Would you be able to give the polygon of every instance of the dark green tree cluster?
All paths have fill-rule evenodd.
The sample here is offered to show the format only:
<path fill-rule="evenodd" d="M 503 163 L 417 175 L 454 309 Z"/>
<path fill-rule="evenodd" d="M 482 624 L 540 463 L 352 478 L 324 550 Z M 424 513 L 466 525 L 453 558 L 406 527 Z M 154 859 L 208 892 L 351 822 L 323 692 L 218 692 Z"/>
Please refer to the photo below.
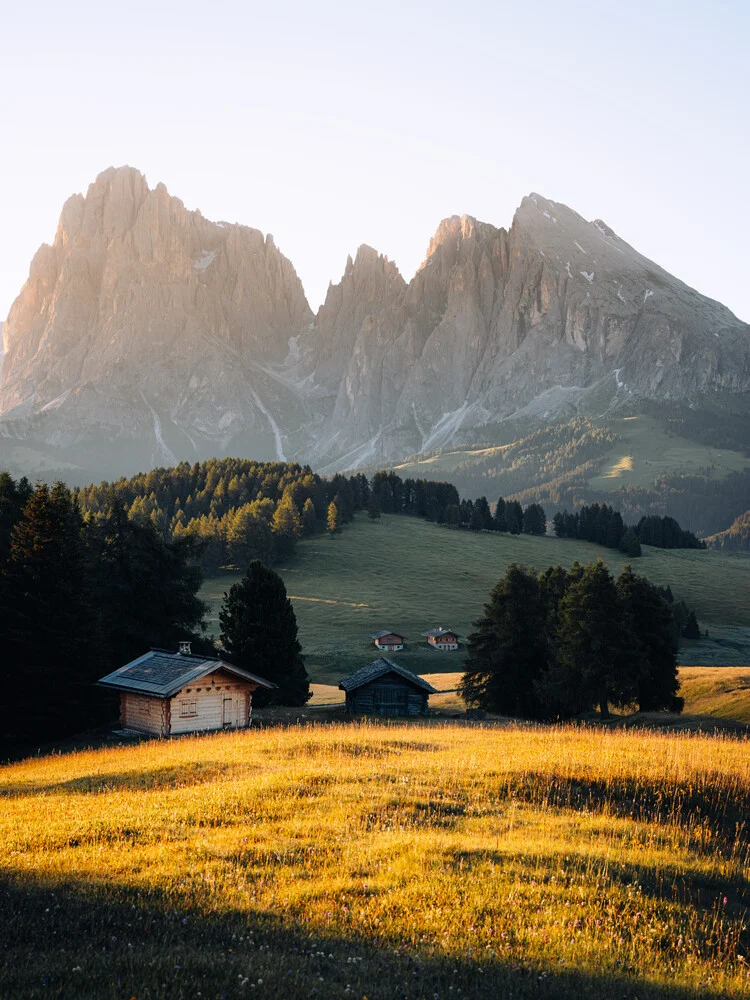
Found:
<path fill-rule="evenodd" d="M 611 705 L 622 708 L 636 703 L 641 710 L 680 710 L 672 608 L 659 589 L 644 577 L 634 574 L 629 565 L 616 581 L 601 561 L 586 566 L 576 563 L 569 572 L 558 565 L 540 574 L 513 563 L 490 594 L 490 599 L 468 640 L 468 656 L 459 690 L 467 702 L 495 712 L 532 719 L 563 719 L 597 708 L 605 718 Z"/>
<path fill-rule="evenodd" d="M 358 511 L 368 506 L 369 486 L 366 476 L 335 476 L 327 481 L 297 463 L 261 462 L 226 457 L 196 464 L 181 463 L 173 468 L 160 468 L 111 484 L 89 485 L 73 493 L 85 518 L 97 521 L 115 494 L 132 522 L 152 525 L 164 541 L 195 540 L 198 559 L 206 572 L 215 572 L 224 565 L 246 566 L 255 557 L 270 565 L 289 554 L 300 538 L 325 530 L 330 503 L 335 501 L 342 526 Z"/>
<path fill-rule="evenodd" d="M 463 500 L 456 504 L 449 505 L 438 519 L 438 523 L 444 523 L 451 527 L 518 534 L 545 535 L 547 526 L 546 514 L 543 507 L 535 503 L 530 504 L 525 510 L 518 501 L 499 498 L 492 514 L 486 497 L 480 497 L 474 500 Z"/>
<path fill-rule="evenodd" d="M 641 553 L 640 543 L 636 530 L 624 524 L 621 514 L 608 505 L 595 503 L 588 506 L 582 506 L 576 513 L 570 513 L 566 510 L 556 513 L 553 518 L 553 531 L 557 537 L 583 539 L 613 549 L 617 549 L 632 558 L 639 557 Z"/>
<path fill-rule="evenodd" d="M 684 530 L 674 518 L 667 516 L 649 515 L 641 518 L 635 529 L 641 543 L 655 547 L 671 549 L 677 548 L 706 549 L 706 543 L 698 539 L 691 531 Z"/>
<path fill-rule="evenodd" d="M 83 518 L 74 498 L 62 482 L 50 487 L 40 483 L 27 497 L 25 504 L 3 520 L 0 545 L 6 554 L 0 566 L 0 685 L 3 691 L 0 738 L 5 745 L 27 745 L 90 726 L 107 719 L 113 711 L 111 696 L 93 686 L 97 678 L 155 646 L 176 648 L 179 639 L 192 639 L 198 647 L 213 648 L 203 635 L 204 604 L 196 597 L 202 581 L 189 540 L 167 544 L 151 526 L 130 520 L 116 494 L 111 494 L 96 520 Z M 29 494 L 27 487 L 4 476 L 0 481 L 3 497 Z"/>
<path fill-rule="evenodd" d="M 271 681 L 278 686 L 273 691 L 259 687 L 253 694 L 253 706 L 273 704 L 303 706 L 311 695 L 308 676 L 301 653 L 295 614 L 282 580 L 273 570 L 254 559 L 249 566 L 246 575 L 225 594 L 220 614 L 222 650 L 222 656 L 235 665 Z"/>
<path fill-rule="evenodd" d="M 404 480 L 393 471 L 380 471 L 375 473 L 369 485 L 370 492 L 382 514 L 396 513 L 422 517 L 435 521 L 443 519 L 446 508 L 460 503 L 458 491 L 451 483 L 409 478 Z"/>

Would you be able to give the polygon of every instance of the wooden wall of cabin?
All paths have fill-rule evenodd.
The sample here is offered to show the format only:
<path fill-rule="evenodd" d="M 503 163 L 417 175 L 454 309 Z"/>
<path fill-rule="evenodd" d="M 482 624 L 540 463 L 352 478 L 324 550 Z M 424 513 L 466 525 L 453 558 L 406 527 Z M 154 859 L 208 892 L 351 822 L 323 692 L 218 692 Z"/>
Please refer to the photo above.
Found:
<path fill-rule="evenodd" d="M 388 717 L 402 717 L 426 714 L 428 709 L 428 694 L 406 682 L 399 683 L 386 676 L 371 682 L 346 695 L 346 710 L 355 714 L 377 715 Z"/>
<path fill-rule="evenodd" d="M 169 722 L 168 715 L 169 707 L 165 699 L 129 692 L 120 692 L 120 721 L 123 728 L 149 733 L 155 735 L 166 735 L 169 730 Z"/>
<path fill-rule="evenodd" d="M 227 728 L 245 728 L 249 723 L 251 714 L 252 692 L 256 686 L 226 674 L 215 674 L 183 689 L 170 699 L 171 707 L 171 733 L 176 734 L 202 730 L 219 730 Z"/>

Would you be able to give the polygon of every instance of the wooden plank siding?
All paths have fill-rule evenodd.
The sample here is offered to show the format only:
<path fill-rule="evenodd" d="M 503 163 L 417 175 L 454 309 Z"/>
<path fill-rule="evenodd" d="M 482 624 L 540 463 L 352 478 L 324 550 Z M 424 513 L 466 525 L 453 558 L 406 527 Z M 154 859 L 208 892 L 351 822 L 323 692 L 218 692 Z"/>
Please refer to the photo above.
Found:
<path fill-rule="evenodd" d="M 121 724 L 126 728 L 163 736 L 199 731 L 243 728 L 248 725 L 251 717 L 252 693 L 258 685 L 239 680 L 227 674 L 218 672 L 200 680 L 193 686 L 188 686 L 169 699 L 139 694 L 121 693 Z"/>
<path fill-rule="evenodd" d="M 347 711 L 359 714 L 390 716 L 416 716 L 426 714 L 428 709 L 428 697 L 426 692 L 414 687 L 396 675 L 387 675 L 362 686 L 351 692 L 347 692 L 346 703 Z"/>
<path fill-rule="evenodd" d="M 157 735 L 165 735 L 168 731 L 167 706 L 164 699 L 128 692 L 122 692 L 120 696 L 120 721 L 123 728 L 130 729 Z"/>

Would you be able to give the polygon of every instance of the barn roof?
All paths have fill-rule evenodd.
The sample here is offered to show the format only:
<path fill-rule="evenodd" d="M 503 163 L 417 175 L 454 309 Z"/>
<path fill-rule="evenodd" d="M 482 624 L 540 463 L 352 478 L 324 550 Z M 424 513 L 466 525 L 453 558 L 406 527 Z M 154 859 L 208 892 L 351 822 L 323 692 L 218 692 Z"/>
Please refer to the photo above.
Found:
<path fill-rule="evenodd" d="M 453 630 L 442 627 L 438 627 L 422 633 L 423 636 L 428 637 L 434 637 L 436 638 L 445 635 L 452 635 L 459 639 L 458 633 Z"/>
<path fill-rule="evenodd" d="M 386 657 L 380 657 L 341 680 L 339 684 L 339 689 L 350 692 L 388 673 L 394 673 L 402 677 L 403 679 L 429 693 L 438 693 L 431 685 L 420 677 Z"/>
<path fill-rule="evenodd" d="M 372 640 L 376 640 L 388 635 L 393 635 L 403 639 L 404 637 L 402 634 L 390 629 L 384 630 L 371 635 Z"/>
<path fill-rule="evenodd" d="M 200 655 L 185 654 L 152 647 L 147 653 L 100 679 L 98 685 L 122 691 L 130 691 L 162 698 L 169 698 L 188 684 L 193 683 L 220 669 L 241 679 L 250 681 L 266 688 L 273 688 L 277 686 L 269 681 L 217 658 Z"/>

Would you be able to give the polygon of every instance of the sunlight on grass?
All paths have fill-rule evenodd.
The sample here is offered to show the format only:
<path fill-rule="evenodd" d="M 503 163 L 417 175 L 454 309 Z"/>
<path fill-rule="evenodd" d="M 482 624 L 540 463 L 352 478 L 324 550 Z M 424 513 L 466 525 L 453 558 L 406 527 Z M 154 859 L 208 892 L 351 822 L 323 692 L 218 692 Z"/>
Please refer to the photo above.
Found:
<path fill-rule="evenodd" d="M 65 918 L 65 967 L 86 969 L 87 985 L 76 997 L 131 996 L 110 991 L 111 966 L 98 960 L 97 930 L 81 907 L 123 907 L 130 929 L 142 918 L 161 928 L 154 912 L 174 913 L 185 923 L 201 917 L 206 948 L 216 927 L 233 929 L 215 944 L 230 977 L 262 974 L 267 997 L 295 996 L 291 983 L 307 984 L 308 952 L 325 951 L 324 996 L 392 997 L 406 966 L 417 997 L 434 995 L 422 973 L 470 993 L 480 982 L 497 997 L 510 985 L 515 996 L 535 996 L 540 976 L 580 975 L 579 996 L 622 997 L 624 977 L 648 988 L 703 989 L 711 996 L 741 996 L 748 987 L 748 811 L 750 807 L 749 742 L 713 737 L 541 727 L 486 728 L 365 724 L 224 734 L 32 760 L 0 769 L 0 873 L 24 919 L 24 899 L 33 893 L 55 892 L 53 910 Z M 158 936 L 144 935 L 135 964 L 125 946 L 135 933 L 122 925 L 108 947 L 123 964 L 124 988 L 151 986 L 149 996 L 162 996 L 148 962 L 160 962 Z M 24 930 L 13 961 L 1 966 L 0 995 L 25 995 Z M 249 926 L 260 927 L 273 962 L 243 937 Z M 60 977 L 55 940 L 51 936 L 42 957 Z M 297 936 L 280 951 L 284 934 Z"/>
<path fill-rule="evenodd" d="M 632 456 L 628 455 L 623 457 L 605 470 L 601 475 L 605 478 L 616 478 L 622 475 L 626 472 L 631 472 L 633 469 L 633 460 Z"/>

